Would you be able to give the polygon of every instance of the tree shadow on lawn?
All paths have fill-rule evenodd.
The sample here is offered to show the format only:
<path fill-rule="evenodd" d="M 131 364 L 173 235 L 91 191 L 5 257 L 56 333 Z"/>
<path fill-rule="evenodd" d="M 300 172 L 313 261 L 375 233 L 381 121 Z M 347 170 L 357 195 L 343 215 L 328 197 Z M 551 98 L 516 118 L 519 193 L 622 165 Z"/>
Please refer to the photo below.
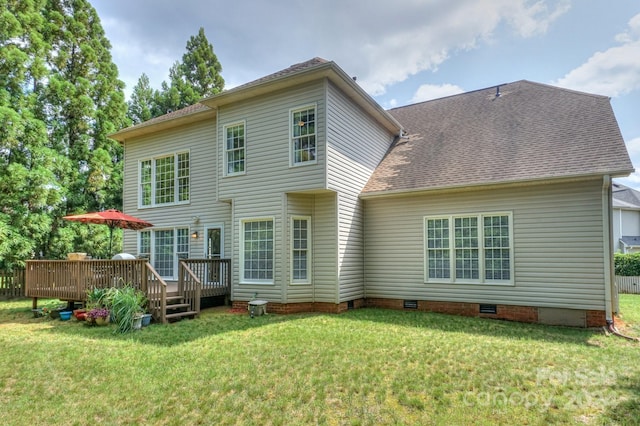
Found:
<path fill-rule="evenodd" d="M 221 307 L 204 309 L 199 317 L 193 320 L 184 320 L 166 325 L 154 324 L 139 331 L 125 334 L 115 334 L 113 325 L 106 327 L 88 326 L 73 319 L 69 321 L 50 320 L 41 318 L 34 318 L 28 300 L 20 308 L 14 305 L 8 306 L 0 302 L 0 323 L 34 324 L 39 322 L 51 325 L 39 332 L 56 332 L 86 338 L 98 338 L 122 340 L 135 340 L 142 344 L 166 346 L 174 346 L 200 339 L 232 332 L 241 332 L 273 324 L 296 321 L 319 316 L 347 321 L 385 323 L 390 325 L 447 332 L 499 337 L 517 340 L 532 340 L 567 343 L 590 346 L 599 346 L 593 338 L 604 333 L 599 329 L 585 329 L 513 322 L 492 319 L 476 318 L 418 311 L 411 312 L 385 309 L 367 308 L 353 310 L 340 314 L 309 313 L 285 315 L 270 314 L 252 319 L 248 313 L 232 313 L 228 307 Z M 348 328 L 357 330 L 357 324 Z"/>
<path fill-rule="evenodd" d="M 380 322 L 417 328 L 425 328 L 445 332 L 469 334 L 491 337 L 507 338 L 517 340 L 535 340 L 549 342 L 569 343 L 590 346 L 601 346 L 591 340 L 596 336 L 604 334 L 604 330 L 599 328 L 588 329 L 582 328 L 533 324 L 487 318 L 469 317 L 421 311 L 404 311 L 380 309 L 367 309 L 352 310 L 345 314 L 352 318 L 361 321 L 367 321 Z"/>
<path fill-rule="evenodd" d="M 50 333 L 57 333 L 91 339 L 102 339 L 116 341 L 135 341 L 140 344 L 145 345 L 168 347 L 173 347 L 199 340 L 220 336 L 228 333 L 245 332 L 272 324 L 294 321 L 301 318 L 319 314 L 281 315 L 270 314 L 253 318 L 246 314 L 231 313 L 228 309 L 210 308 L 202 310 L 200 316 L 194 319 L 185 319 L 164 325 L 155 323 L 136 331 L 122 334 L 115 332 L 115 325 L 102 326 L 90 325 L 74 319 L 69 321 L 49 320 L 51 327 L 39 331 Z"/>

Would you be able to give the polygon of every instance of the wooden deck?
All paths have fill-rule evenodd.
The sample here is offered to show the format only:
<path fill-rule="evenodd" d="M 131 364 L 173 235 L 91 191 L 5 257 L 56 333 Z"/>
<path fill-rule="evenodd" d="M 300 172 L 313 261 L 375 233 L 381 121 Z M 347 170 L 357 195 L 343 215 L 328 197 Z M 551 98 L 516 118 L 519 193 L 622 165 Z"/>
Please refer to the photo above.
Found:
<path fill-rule="evenodd" d="M 25 271 L 25 295 L 32 298 L 36 308 L 38 298 L 54 298 L 71 302 L 85 302 L 87 291 L 96 288 L 120 287 L 130 285 L 143 291 L 149 300 L 149 310 L 156 321 L 166 323 L 169 318 L 180 316 L 176 309 L 177 304 L 191 315 L 197 315 L 200 310 L 200 298 L 206 297 L 230 295 L 231 271 L 231 261 L 227 259 L 187 259 L 180 261 L 178 281 L 169 283 L 163 280 L 149 263 L 141 258 L 132 260 L 55 260 L 27 261 Z M 180 298 L 180 303 L 170 303 Z"/>

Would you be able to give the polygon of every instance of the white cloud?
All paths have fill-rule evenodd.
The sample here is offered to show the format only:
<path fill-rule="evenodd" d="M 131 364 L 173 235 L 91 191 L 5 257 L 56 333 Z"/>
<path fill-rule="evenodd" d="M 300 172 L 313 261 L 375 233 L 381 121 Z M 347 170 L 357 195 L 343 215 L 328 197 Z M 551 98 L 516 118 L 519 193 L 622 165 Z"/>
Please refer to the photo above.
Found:
<path fill-rule="evenodd" d="M 408 17 L 395 25 L 388 25 L 375 28 L 365 27 L 366 33 L 354 35 L 352 47 L 343 52 L 345 58 L 336 58 L 339 63 L 353 63 L 353 53 L 360 45 L 360 60 L 354 66 L 364 89 L 375 96 L 383 94 L 388 86 L 405 80 L 409 77 L 423 71 L 436 70 L 454 51 L 475 49 L 482 41 L 488 41 L 503 22 L 508 23 L 520 37 L 528 37 L 545 32 L 550 24 L 569 9 L 567 1 L 551 2 L 547 1 L 507 0 L 465 0 L 465 1 L 433 3 L 426 4 L 419 2 L 389 3 L 389 8 L 402 8 Z M 554 3 L 556 7 L 550 7 L 549 3 Z"/>
<path fill-rule="evenodd" d="M 171 64 L 182 57 L 187 39 L 203 26 L 223 66 L 223 75 L 228 83 L 243 83 L 318 55 L 335 61 L 349 73 L 356 76 L 364 89 L 374 96 L 383 94 L 388 87 L 423 71 L 435 70 L 456 51 L 474 49 L 491 39 L 498 30 L 504 27 L 510 28 L 517 37 L 529 37 L 544 33 L 552 22 L 568 10 L 568 0 L 460 0 L 452 1 L 397 0 L 390 2 L 365 2 L 334 0 L 293 4 L 286 0 L 273 0 L 248 6 L 242 2 L 223 0 L 213 3 L 208 0 L 191 0 L 178 8 L 169 0 L 112 0 L 95 3 L 113 47 L 113 56 L 121 72 L 121 77 L 130 86 L 144 71 L 150 78 L 153 87 L 157 87 L 165 77 Z M 228 19 L 239 15 L 243 19 Z"/>
<path fill-rule="evenodd" d="M 616 41 L 623 44 L 611 48 L 603 52 L 597 52 L 583 64 L 576 68 L 554 83 L 556 85 L 573 89 L 615 97 L 629 93 L 640 88 L 640 13 L 630 20 L 628 30 L 616 36 Z"/>
<path fill-rule="evenodd" d="M 447 84 L 437 85 L 424 84 L 420 86 L 416 92 L 411 100 L 411 103 L 416 103 L 434 99 L 440 98 L 457 94 L 464 92 L 462 88 L 456 85 Z"/>

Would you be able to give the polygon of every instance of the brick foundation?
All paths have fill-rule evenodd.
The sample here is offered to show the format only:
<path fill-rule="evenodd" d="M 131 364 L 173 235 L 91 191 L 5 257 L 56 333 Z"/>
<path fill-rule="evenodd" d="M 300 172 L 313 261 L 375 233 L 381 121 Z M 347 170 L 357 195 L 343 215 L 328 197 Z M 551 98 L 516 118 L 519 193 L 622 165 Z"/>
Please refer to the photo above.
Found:
<path fill-rule="evenodd" d="M 307 312 L 340 313 L 347 311 L 348 309 L 349 302 L 343 302 L 339 304 L 320 302 L 314 302 L 292 303 L 285 304 L 272 302 L 268 302 L 267 307 L 267 313 L 284 314 L 291 314 Z M 248 301 L 232 301 L 232 309 L 247 309 L 248 305 Z M 358 299 L 352 301 L 354 309 L 365 307 L 366 303 L 364 299 Z"/>
<path fill-rule="evenodd" d="M 455 315 L 497 319 L 528 323 L 538 323 L 538 308 L 531 306 L 505 305 L 496 304 L 496 314 L 479 313 L 480 303 L 425 301 L 421 300 L 417 304 L 417 311 L 432 312 Z M 373 298 L 355 300 L 338 304 L 319 302 L 291 303 L 285 304 L 269 302 L 267 306 L 267 313 L 288 314 L 307 312 L 340 313 L 347 311 L 351 302 L 354 309 L 366 307 L 404 310 L 404 300 L 398 299 Z M 606 325 L 605 311 L 586 310 L 586 327 L 600 327 Z M 237 309 L 247 309 L 248 301 L 233 301 L 232 308 Z"/>
<path fill-rule="evenodd" d="M 593 327 L 601 327 L 607 325 L 606 320 L 606 315 L 605 311 L 586 310 L 586 326 L 590 328 Z"/>

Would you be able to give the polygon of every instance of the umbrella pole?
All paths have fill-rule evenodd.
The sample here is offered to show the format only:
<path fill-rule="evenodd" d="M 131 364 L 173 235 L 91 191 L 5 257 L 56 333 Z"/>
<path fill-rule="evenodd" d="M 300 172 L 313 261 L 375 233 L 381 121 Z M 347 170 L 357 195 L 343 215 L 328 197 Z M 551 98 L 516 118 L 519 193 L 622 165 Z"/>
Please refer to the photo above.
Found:
<path fill-rule="evenodd" d="M 111 226 L 109 227 L 110 231 L 110 235 L 109 250 L 107 257 L 107 259 L 111 259 L 112 255 L 112 244 L 113 230 L 113 226 Z"/>

